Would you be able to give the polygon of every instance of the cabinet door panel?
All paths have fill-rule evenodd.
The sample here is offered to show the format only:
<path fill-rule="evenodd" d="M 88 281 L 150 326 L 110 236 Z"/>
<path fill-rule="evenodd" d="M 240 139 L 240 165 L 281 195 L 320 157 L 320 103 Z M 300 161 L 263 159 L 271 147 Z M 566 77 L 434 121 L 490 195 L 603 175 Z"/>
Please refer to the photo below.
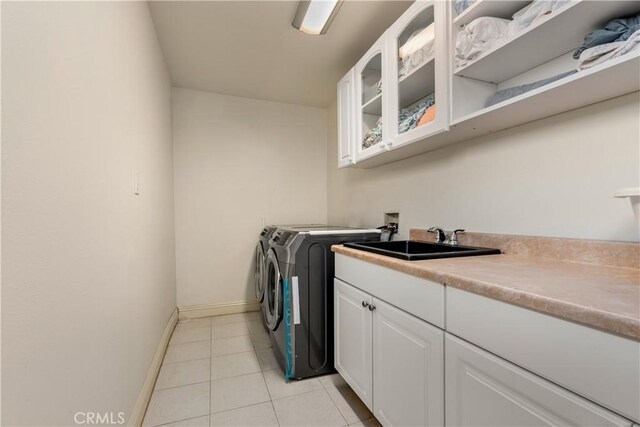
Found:
<path fill-rule="evenodd" d="M 394 148 L 418 141 L 446 130 L 448 121 L 447 44 L 446 3 L 438 1 L 416 0 L 406 11 L 387 31 L 387 59 L 388 63 L 385 84 L 387 91 L 387 112 L 389 131 L 386 135 L 387 143 Z"/>
<path fill-rule="evenodd" d="M 337 279 L 334 279 L 334 329 L 335 351 L 335 365 L 336 369 L 370 410 L 372 406 L 372 319 L 372 312 L 363 303 L 370 304 L 372 300 L 371 296 Z"/>
<path fill-rule="evenodd" d="M 354 122 L 355 108 L 355 90 L 354 85 L 355 81 L 355 70 L 352 68 L 342 79 L 338 84 L 337 103 L 338 144 L 338 167 L 341 168 L 353 164 L 353 152 L 355 141 L 355 126 Z"/>
<path fill-rule="evenodd" d="M 382 83 L 385 79 L 386 41 L 384 33 L 355 65 L 355 147 L 354 154 L 357 162 L 379 154 L 387 149 L 384 139 L 388 129 L 384 112 L 384 106 L 386 101 L 385 89 Z"/>
<path fill-rule="evenodd" d="M 443 331 L 388 304 L 374 298 L 373 335 L 373 356 L 374 414 L 383 425 L 411 426 L 444 425 L 444 400 Z"/>
<path fill-rule="evenodd" d="M 470 344 L 454 337 L 445 333 L 446 377 L 446 426 L 570 426 L 631 426 L 630 422 L 582 398 Z"/>

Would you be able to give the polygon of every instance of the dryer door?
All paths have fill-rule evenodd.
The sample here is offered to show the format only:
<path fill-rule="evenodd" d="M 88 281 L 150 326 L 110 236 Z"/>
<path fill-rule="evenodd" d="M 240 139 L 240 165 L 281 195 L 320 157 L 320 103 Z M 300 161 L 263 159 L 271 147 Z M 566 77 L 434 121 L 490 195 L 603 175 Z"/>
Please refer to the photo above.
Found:
<path fill-rule="evenodd" d="M 264 286 L 265 280 L 264 276 L 265 268 L 265 256 L 263 250 L 262 245 L 259 241 L 255 250 L 255 268 L 254 272 L 255 288 L 255 292 L 257 300 L 262 303 L 264 296 Z"/>
<path fill-rule="evenodd" d="M 277 258 L 273 249 L 270 249 L 267 256 L 266 266 L 264 303 L 265 307 L 265 314 L 267 325 L 270 330 L 275 330 L 280 322 L 282 315 L 282 290 L 283 283 L 278 264 Z"/>

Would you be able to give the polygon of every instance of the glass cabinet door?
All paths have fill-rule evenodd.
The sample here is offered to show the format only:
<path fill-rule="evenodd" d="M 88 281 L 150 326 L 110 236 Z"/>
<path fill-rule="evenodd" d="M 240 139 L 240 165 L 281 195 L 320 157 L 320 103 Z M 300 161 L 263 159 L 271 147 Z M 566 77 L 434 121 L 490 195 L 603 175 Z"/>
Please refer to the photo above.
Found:
<path fill-rule="evenodd" d="M 384 34 L 370 49 L 356 65 L 356 101 L 357 109 L 356 132 L 356 161 L 361 160 L 372 156 L 386 149 L 383 137 L 386 131 L 384 112 L 385 89 L 383 83 L 385 72 L 385 39 Z"/>
<path fill-rule="evenodd" d="M 390 129 L 385 136 L 387 145 L 395 147 L 420 140 L 446 129 L 447 110 L 446 69 L 445 51 L 446 31 L 444 23 L 445 9 L 439 1 L 416 1 L 398 20 L 388 31 L 389 82 L 388 95 L 388 112 Z"/>

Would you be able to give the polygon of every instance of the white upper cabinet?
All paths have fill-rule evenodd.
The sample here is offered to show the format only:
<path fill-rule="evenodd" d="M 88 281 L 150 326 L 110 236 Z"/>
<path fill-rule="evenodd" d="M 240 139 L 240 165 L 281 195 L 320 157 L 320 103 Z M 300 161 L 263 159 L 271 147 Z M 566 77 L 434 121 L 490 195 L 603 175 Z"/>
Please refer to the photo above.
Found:
<path fill-rule="evenodd" d="M 342 95 L 349 92 L 344 80 L 340 83 L 338 100 L 339 118 L 339 166 L 373 167 L 430 151 L 443 146 L 506 129 L 640 90 L 640 81 L 637 77 L 640 66 L 640 50 L 633 48 L 634 37 L 629 38 L 626 45 L 604 55 L 592 50 L 583 58 L 574 58 L 588 33 L 602 28 L 613 19 L 626 19 L 640 13 L 640 0 L 474 0 L 466 9 L 458 11 L 454 0 L 416 0 L 355 65 L 353 115 L 350 120 Z"/>
<path fill-rule="evenodd" d="M 445 23 L 446 7 L 445 3 L 440 1 L 417 1 L 386 31 L 387 47 L 388 71 L 384 85 L 386 90 L 386 101 L 389 130 L 384 134 L 388 147 L 394 148 L 418 141 L 447 129 L 447 120 L 448 108 L 446 39 L 447 35 L 447 27 Z"/>
<path fill-rule="evenodd" d="M 355 66 L 355 89 L 356 94 L 355 111 L 356 118 L 355 123 L 355 147 L 356 161 L 361 161 L 388 149 L 384 140 L 388 128 L 383 106 L 386 101 L 386 91 L 384 84 L 386 73 L 386 38 L 383 34 Z"/>
<path fill-rule="evenodd" d="M 640 88 L 640 81 L 637 77 L 640 57 L 637 50 L 606 60 L 584 63 L 573 55 L 588 33 L 601 28 L 611 20 L 630 16 L 640 12 L 640 2 L 621 0 L 574 0 L 552 1 L 477 0 L 459 15 L 455 12 L 454 3 L 450 3 L 452 19 L 450 29 L 451 86 L 452 90 L 450 122 L 462 139 L 497 131 L 636 91 Z M 479 44 L 476 35 L 481 32 L 486 40 Z"/>
<path fill-rule="evenodd" d="M 338 83 L 337 97 L 338 155 L 338 167 L 342 168 L 355 163 L 354 151 L 355 143 L 354 141 L 355 137 L 354 114 L 355 110 L 355 70 L 353 67 Z"/>

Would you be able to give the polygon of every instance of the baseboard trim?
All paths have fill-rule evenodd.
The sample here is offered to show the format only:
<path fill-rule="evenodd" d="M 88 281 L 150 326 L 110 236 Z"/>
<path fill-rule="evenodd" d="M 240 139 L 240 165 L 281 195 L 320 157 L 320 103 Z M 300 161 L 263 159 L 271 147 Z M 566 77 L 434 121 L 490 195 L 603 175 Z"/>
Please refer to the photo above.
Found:
<path fill-rule="evenodd" d="M 141 426 L 154 388 L 171 335 L 178 321 L 178 309 L 176 308 L 169 319 L 164 331 L 141 390 L 129 420 L 128 425 L 137 427 Z"/>
<path fill-rule="evenodd" d="M 236 302 L 221 304 L 215 304 L 197 305 L 178 307 L 179 319 L 189 319 L 229 314 L 257 311 L 260 309 L 260 303 L 257 301 L 239 301 L 241 302 Z"/>

